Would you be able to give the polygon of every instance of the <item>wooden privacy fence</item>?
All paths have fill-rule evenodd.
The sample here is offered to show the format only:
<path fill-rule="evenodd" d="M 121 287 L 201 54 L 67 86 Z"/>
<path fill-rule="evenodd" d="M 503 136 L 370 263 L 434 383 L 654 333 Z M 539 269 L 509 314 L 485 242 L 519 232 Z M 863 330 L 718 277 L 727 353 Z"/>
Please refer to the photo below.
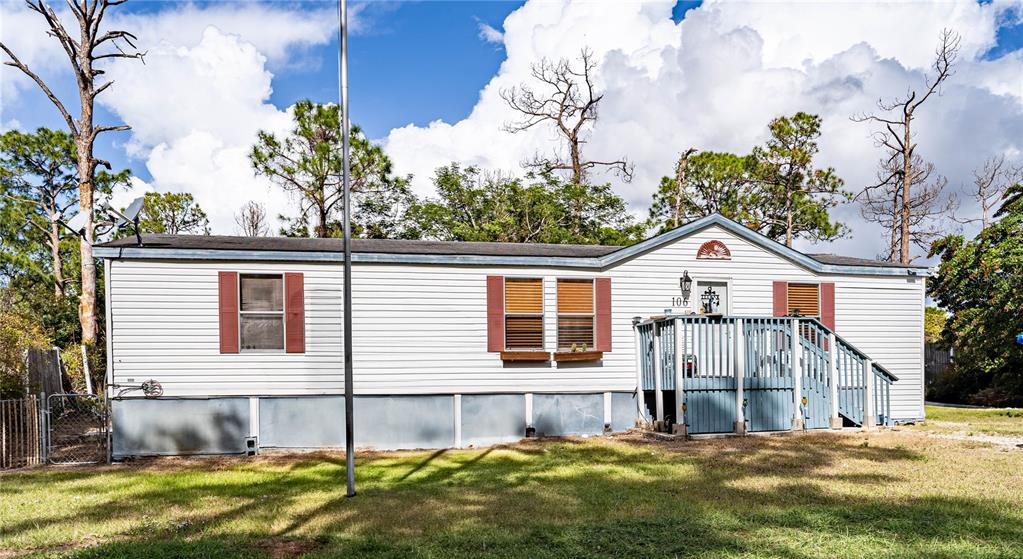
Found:
<path fill-rule="evenodd" d="M 40 419 L 38 399 L 34 396 L 28 396 L 21 399 L 0 400 L 0 469 L 7 469 L 42 464 Z"/>
<path fill-rule="evenodd" d="M 925 343 L 925 386 L 929 386 L 942 376 L 946 372 L 953 362 L 953 352 L 951 348 L 945 348 L 931 342 Z"/>

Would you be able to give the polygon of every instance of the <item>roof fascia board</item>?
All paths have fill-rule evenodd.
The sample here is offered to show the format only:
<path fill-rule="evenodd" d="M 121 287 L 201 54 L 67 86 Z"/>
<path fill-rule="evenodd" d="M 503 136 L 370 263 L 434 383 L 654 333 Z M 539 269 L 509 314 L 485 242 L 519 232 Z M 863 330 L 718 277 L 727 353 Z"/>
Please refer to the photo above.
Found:
<path fill-rule="evenodd" d="M 342 252 L 217 250 L 207 249 L 148 249 L 144 247 L 95 247 L 94 256 L 101 258 L 149 259 L 170 260 L 271 261 L 301 261 L 342 263 L 345 259 Z M 551 267 L 600 268 L 599 262 L 595 258 L 563 257 L 489 256 L 483 255 L 438 255 L 371 253 L 352 253 L 352 262 L 373 263 L 472 265 L 546 266 Z"/>

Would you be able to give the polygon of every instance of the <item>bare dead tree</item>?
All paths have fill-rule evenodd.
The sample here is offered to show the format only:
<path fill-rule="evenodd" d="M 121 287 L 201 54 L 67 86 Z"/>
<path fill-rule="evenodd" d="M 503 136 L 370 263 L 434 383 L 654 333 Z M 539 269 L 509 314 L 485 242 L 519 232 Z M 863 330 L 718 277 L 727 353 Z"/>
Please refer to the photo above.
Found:
<path fill-rule="evenodd" d="M 241 233 L 246 236 L 255 237 L 266 236 L 269 230 L 269 225 L 267 221 L 267 213 L 264 205 L 253 201 L 249 201 L 235 214 L 234 219 Z"/>
<path fill-rule="evenodd" d="M 588 133 L 598 118 L 598 107 L 604 95 L 595 88 L 593 72 L 596 63 L 590 50 L 584 48 L 580 54 L 578 68 L 565 58 L 555 62 L 545 58 L 531 67 L 531 74 L 541 89 L 535 90 L 527 84 L 500 91 L 500 95 L 510 107 L 522 117 L 519 121 L 506 123 L 502 129 L 514 133 L 525 131 L 539 125 L 548 125 L 554 128 L 567 147 L 567 158 L 560 149 L 548 157 L 537 153 L 533 159 L 523 163 L 527 167 L 547 172 L 554 171 L 568 171 L 573 184 L 585 184 L 587 174 L 592 169 L 600 167 L 610 169 L 627 182 L 632 180 L 633 166 L 625 159 L 606 161 L 589 160 L 584 156 L 583 149 Z"/>
<path fill-rule="evenodd" d="M 94 156 L 94 145 L 98 135 L 105 132 L 130 130 L 128 125 L 98 126 L 94 123 L 94 107 L 96 97 L 115 83 L 111 80 L 100 83 L 99 78 L 105 72 L 95 67 L 96 62 L 120 58 L 143 60 L 144 53 L 138 52 L 135 45 L 136 38 L 132 33 L 122 30 L 105 31 L 101 29 L 107 9 L 124 3 L 127 0 L 67 0 L 67 5 L 78 24 L 78 38 L 75 39 L 60 19 L 56 11 L 43 0 L 27 0 L 27 7 L 44 18 L 48 28 L 47 34 L 58 41 L 69 61 L 77 83 L 80 106 L 79 118 L 75 119 L 45 81 L 17 57 L 5 43 L 0 42 L 0 47 L 8 57 L 4 64 L 17 68 L 36 83 L 57 109 L 68 127 L 76 146 L 80 211 L 85 215 L 84 233 L 80 242 L 81 266 L 81 286 L 79 312 L 83 343 L 89 345 L 95 344 L 97 333 L 96 308 L 96 267 L 92 249 L 95 235 L 94 226 L 94 182 L 96 169 L 100 166 L 110 169 L 110 164 Z"/>
<path fill-rule="evenodd" d="M 971 223 L 980 222 L 982 229 L 986 229 L 990 224 L 990 215 L 1001 203 L 1008 188 L 1017 183 L 1023 182 L 1023 165 L 1008 164 L 1004 155 L 997 155 L 986 160 L 981 168 L 974 170 L 974 187 L 970 194 L 977 202 L 981 211 L 981 218 L 961 220 L 962 223 Z"/>
<path fill-rule="evenodd" d="M 875 143 L 889 150 L 890 160 L 898 165 L 883 164 L 882 168 L 890 172 L 891 176 L 879 181 L 877 185 L 865 189 L 861 196 L 861 200 L 871 188 L 882 188 L 893 180 L 902 184 L 902 192 L 899 198 L 901 205 L 895 221 L 890 226 L 898 231 L 891 234 L 899 239 L 898 252 L 891 257 L 893 261 L 897 254 L 898 262 L 905 264 L 910 262 L 910 243 L 914 235 L 911 230 L 913 220 L 911 203 L 914 198 L 911 194 L 912 182 L 912 168 L 916 147 L 912 126 L 918 108 L 933 95 L 941 95 L 941 85 L 954 74 L 953 68 L 958 57 L 961 40 L 960 36 L 948 28 L 941 32 L 933 66 L 934 76 L 926 76 L 922 95 L 912 89 L 904 96 L 889 100 L 880 100 L 876 103 L 882 114 L 862 114 L 851 117 L 854 122 L 867 122 L 882 126 L 882 130 L 874 133 Z"/>
<path fill-rule="evenodd" d="M 914 155 L 907 175 L 910 187 L 907 199 L 902 173 L 903 166 L 896 156 L 881 159 L 877 170 L 878 183 L 864 190 L 860 198 L 861 213 L 866 220 L 879 224 L 890 232 L 887 252 L 878 256 L 890 262 L 901 256 L 902 245 L 907 241 L 927 251 L 932 241 L 947 232 L 942 227 L 941 217 L 952 213 L 958 206 L 957 197 L 943 193 L 948 181 L 944 176 L 936 175 L 934 164 L 925 161 L 918 155 Z M 903 229 L 898 226 L 907 222 L 908 240 L 901 237 Z M 907 263 L 915 259 L 911 256 Z M 905 212 L 908 207 L 908 220 Z"/>

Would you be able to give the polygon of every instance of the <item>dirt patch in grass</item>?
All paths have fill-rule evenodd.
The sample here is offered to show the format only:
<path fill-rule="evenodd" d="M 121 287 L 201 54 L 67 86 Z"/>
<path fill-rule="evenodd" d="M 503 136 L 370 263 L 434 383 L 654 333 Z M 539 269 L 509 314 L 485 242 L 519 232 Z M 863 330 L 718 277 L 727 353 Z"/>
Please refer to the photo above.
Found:
<path fill-rule="evenodd" d="M 936 406 L 926 406 L 926 419 L 919 423 L 906 427 L 906 429 L 936 437 L 958 440 L 982 442 L 1006 447 L 1019 448 L 1023 445 L 1023 409 L 989 409 L 955 408 Z"/>
<path fill-rule="evenodd" d="M 290 559 L 303 556 L 319 549 L 323 548 L 323 543 L 307 540 L 264 540 L 256 543 L 253 547 L 273 559 Z"/>

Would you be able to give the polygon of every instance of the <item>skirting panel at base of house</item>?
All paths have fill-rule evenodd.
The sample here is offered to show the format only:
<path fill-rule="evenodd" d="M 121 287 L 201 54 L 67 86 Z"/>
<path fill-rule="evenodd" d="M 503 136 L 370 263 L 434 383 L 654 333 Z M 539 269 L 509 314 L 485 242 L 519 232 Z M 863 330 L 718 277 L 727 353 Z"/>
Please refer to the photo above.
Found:
<path fill-rule="evenodd" d="M 594 435 L 604 432 L 606 423 L 613 431 L 623 431 L 634 426 L 638 408 L 633 392 L 577 394 L 493 394 L 357 396 L 354 401 L 356 447 L 385 450 L 482 446 L 518 441 L 525 436 L 527 427 L 533 426 L 540 436 Z M 214 397 L 203 399 L 116 399 L 112 401 L 113 455 L 116 460 L 130 456 L 245 453 L 247 438 L 254 438 L 259 448 L 298 449 L 333 449 L 345 447 L 345 404 L 342 396 L 312 396 L 308 397 Z"/>
<path fill-rule="evenodd" d="M 218 398 L 214 399 L 175 399 L 161 400 L 135 399 L 115 400 L 111 402 L 113 433 L 113 444 L 112 453 L 115 458 L 137 455 L 225 454 L 245 452 L 245 440 L 250 433 L 248 398 Z"/>

